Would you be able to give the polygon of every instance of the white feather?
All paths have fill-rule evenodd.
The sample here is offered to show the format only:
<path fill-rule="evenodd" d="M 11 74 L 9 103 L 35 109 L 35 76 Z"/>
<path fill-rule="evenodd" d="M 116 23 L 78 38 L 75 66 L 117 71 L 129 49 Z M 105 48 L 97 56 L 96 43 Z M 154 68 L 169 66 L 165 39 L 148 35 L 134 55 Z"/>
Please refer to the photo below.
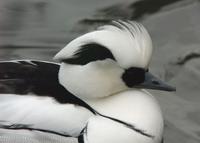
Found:
<path fill-rule="evenodd" d="M 110 50 L 116 60 L 115 61 L 108 59 L 103 60 L 99 61 L 93 61 L 85 65 L 74 65 L 63 63 L 61 63 L 61 67 L 59 73 L 59 80 L 62 85 L 72 93 L 81 99 L 86 98 L 96 98 L 109 96 L 125 90 L 130 89 L 125 84 L 122 78 L 122 75 L 126 69 L 133 67 L 137 67 L 147 69 L 149 64 L 152 53 L 152 42 L 150 37 L 146 29 L 142 25 L 135 22 L 121 22 L 116 22 L 119 26 L 108 25 L 101 27 L 97 30 L 93 32 L 91 32 L 79 37 L 72 41 L 58 53 L 55 57 L 56 60 L 61 61 L 64 59 L 70 58 L 72 56 L 82 47 L 80 46 L 90 43 L 97 43 L 104 46 Z"/>
<path fill-rule="evenodd" d="M 158 104 L 156 100 L 151 94 L 146 91 L 142 90 L 133 90 L 135 89 L 127 91 L 121 92 L 112 96 L 100 99 L 89 99 L 84 101 L 88 103 L 88 104 L 102 114 L 128 123 L 134 126 L 138 129 L 140 129 L 153 136 L 154 136 L 154 140 L 157 142 L 161 141 L 162 137 L 163 129 L 163 120 L 162 113 Z M 100 123 L 96 123 L 98 127 L 94 127 L 97 132 L 105 129 L 103 126 L 99 125 L 101 123 L 106 119 L 100 119 Z M 109 128 L 109 123 L 106 128 L 106 129 L 115 130 L 122 132 L 121 129 L 116 126 L 116 129 L 112 124 L 116 124 L 112 122 Z M 111 132 L 105 132 L 114 137 L 115 135 Z M 127 138 L 129 138 L 129 133 L 126 134 Z M 137 142 L 137 140 L 132 140 L 132 142 Z M 125 142 L 126 141 L 121 140 L 121 142 Z M 105 121 L 105 124 L 107 124 L 107 121 Z M 116 137 L 119 139 L 120 141 L 120 137 Z M 94 121 L 99 122 L 99 118 L 98 121 Z M 90 121 L 89 119 L 89 123 L 90 125 Z M 89 129 L 88 132 L 90 132 Z"/>
<path fill-rule="evenodd" d="M 106 118 L 98 116 L 91 118 L 88 123 L 87 129 L 87 133 L 84 136 L 84 142 L 87 143 L 160 143 L 154 140 L 152 142 L 152 138 L 147 137 L 140 134 L 139 134 L 131 129 L 125 127 L 124 125 Z"/>
<path fill-rule="evenodd" d="M 77 138 L 68 137 L 64 137 L 56 135 L 46 133 L 35 131 L 30 131 L 32 132 L 25 130 L 16 131 L 12 130 L 0 129 L 0 143 L 78 143 L 78 142 Z"/>
<path fill-rule="evenodd" d="M 31 96 L 27 95 L 25 96 L 15 95 L 4 94 L 0 95 L 0 118 L 2 122 L 0 122 L 0 124 L 8 125 L 13 124 L 19 124 L 32 125 L 29 127 L 33 128 L 49 130 L 68 135 L 75 136 L 79 135 L 79 134 L 90 116 L 92 116 L 92 113 L 85 108 L 71 104 L 60 104 L 53 100 L 52 98 L 48 97 L 37 97 L 33 95 Z"/>
<path fill-rule="evenodd" d="M 135 22 L 125 23 L 127 22 L 121 22 L 124 23 L 128 28 L 129 26 L 129 30 L 125 29 L 121 29 L 115 26 L 111 25 L 104 26 L 99 28 L 98 30 L 88 33 L 77 38 L 72 41 L 59 52 L 54 58 L 55 60 L 62 61 L 60 60 L 69 58 L 74 55 L 74 54 L 77 50 L 81 48 L 82 45 L 89 43 L 97 43 L 102 45 L 108 48 L 112 53 L 120 66 L 124 68 L 134 67 L 147 68 L 152 54 L 152 42 L 150 37 L 147 31 L 142 25 Z"/>
<path fill-rule="evenodd" d="M 111 60 L 107 59 L 108 60 L 92 62 L 84 66 L 74 65 L 70 65 L 63 63 L 61 65 L 59 73 L 59 80 L 61 84 L 65 87 L 72 93 L 78 97 L 82 99 L 85 98 L 96 98 L 108 96 L 112 93 L 115 93 L 125 89 L 127 89 L 127 87 L 122 80 L 121 77 L 124 71 L 124 69 L 120 68 L 117 64 L 117 63 Z"/>
<path fill-rule="evenodd" d="M 0 96 L 0 108 L 5 110 L 0 110 L 0 119 L 16 123 L 33 124 L 34 127 L 48 129 L 65 132 L 75 137 L 88 122 L 87 131 L 84 135 L 86 143 L 101 143 L 110 142 L 119 143 L 123 142 L 130 143 L 138 142 L 147 143 L 158 143 L 161 141 L 163 129 L 163 118 L 159 106 L 154 98 L 150 94 L 145 91 L 136 89 L 130 90 L 124 83 L 121 77 L 125 70 L 132 67 L 147 69 L 149 64 L 152 53 L 152 41 L 146 29 L 140 24 L 128 21 L 128 22 L 119 21 L 114 23 L 115 26 L 111 25 L 104 26 L 93 32 L 91 32 L 79 37 L 71 42 L 58 53 L 54 58 L 59 61 L 72 57 L 81 47 L 83 45 L 90 43 L 97 43 L 106 47 L 110 50 L 116 60 L 107 59 L 100 61 L 94 61 L 84 65 L 73 65 L 62 63 L 59 73 L 59 80 L 61 84 L 73 94 L 86 102 L 101 114 L 126 122 L 140 129 L 153 136 L 154 136 L 153 140 L 140 134 L 136 131 L 127 128 L 122 124 L 101 116 L 92 116 L 92 113 L 84 108 L 72 105 L 58 104 L 50 98 L 46 97 L 22 96 L 18 96 L 14 99 L 12 99 L 12 95 L 6 97 L 4 96 Z"/>
<path fill-rule="evenodd" d="M 0 61 L 0 63 L 7 63 L 5 62 L 10 63 L 15 63 L 26 62 L 35 66 L 37 66 L 37 64 L 33 63 L 33 61 L 37 61 L 38 60 L 30 59 L 25 59 L 21 60 L 14 60 L 4 61 Z M 59 65 L 61 64 L 53 62 L 47 61 L 43 61 L 39 60 L 41 61 L 40 62 L 45 63 L 49 64 L 47 63 Z"/>

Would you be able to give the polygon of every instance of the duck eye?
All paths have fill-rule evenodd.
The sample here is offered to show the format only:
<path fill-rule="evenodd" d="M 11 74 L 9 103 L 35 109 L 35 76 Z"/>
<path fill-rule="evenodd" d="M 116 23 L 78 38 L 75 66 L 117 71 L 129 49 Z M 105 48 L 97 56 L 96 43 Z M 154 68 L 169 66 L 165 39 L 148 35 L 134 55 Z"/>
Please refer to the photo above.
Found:
<path fill-rule="evenodd" d="M 104 46 L 96 43 L 88 43 L 90 44 L 86 44 L 81 47 L 73 56 L 67 59 L 65 59 L 62 61 L 69 64 L 84 65 L 91 62 L 100 60 L 109 59 L 115 60 L 114 56 L 112 55 L 111 51 Z"/>
<path fill-rule="evenodd" d="M 125 83 L 128 87 L 133 87 L 135 85 L 142 83 L 145 79 L 145 70 L 141 68 L 137 68 L 133 67 L 132 68 L 126 69 L 122 76 L 122 78 Z"/>

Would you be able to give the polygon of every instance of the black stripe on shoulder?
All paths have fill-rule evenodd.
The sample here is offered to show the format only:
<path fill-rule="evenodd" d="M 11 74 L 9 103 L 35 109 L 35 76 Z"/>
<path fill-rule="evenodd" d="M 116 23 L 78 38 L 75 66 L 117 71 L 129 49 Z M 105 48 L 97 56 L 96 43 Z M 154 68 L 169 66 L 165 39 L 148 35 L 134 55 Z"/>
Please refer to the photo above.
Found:
<path fill-rule="evenodd" d="M 78 143 L 84 143 L 84 135 L 80 134 L 82 135 L 78 136 Z"/>
<path fill-rule="evenodd" d="M 155 137 L 153 135 L 149 134 L 142 130 L 129 123 L 123 121 L 115 118 L 111 117 L 98 113 L 99 115 L 108 119 L 112 120 L 121 124 L 122 124 L 128 128 L 129 128 L 135 131 L 140 134 L 153 139 Z"/>
<path fill-rule="evenodd" d="M 0 93 L 11 94 L 16 94 L 25 96 L 29 94 L 30 93 L 34 93 L 34 95 L 38 96 L 42 96 L 51 97 L 61 104 L 68 104 L 66 103 L 78 105 L 86 108 L 95 114 L 95 110 L 93 109 L 86 103 L 71 93 L 60 84 L 58 78 L 58 74 L 60 66 L 59 64 L 54 63 L 39 61 L 9 61 L 7 62 L 0 62 Z"/>
<path fill-rule="evenodd" d="M 161 143 L 164 143 L 164 138 L 162 138 Z"/>
<path fill-rule="evenodd" d="M 88 127 L 88 122 L 86 125 L 82 130 L 79 136 L 78 137 L 78 143 L 84 143 L 85 136 L 87 139 Z"/>
<path fill-rule="evenodd" d="M 51 63 L 40 61 L 30 61 L 26 60 L 22 61 L 23 60 L 19 61 L 12 61 L 0 62 L 0 93 L 5 93 L 22 94 L 26 94 L 34 91 L 37 92 L 45 92 L 45 89 L 50 86 L 51 87 L 58 83 L 58 72 L 60 67 L 59 65 L 55 63 Z"/>
<path fill-rule="evenodd" d="M 99 60 L 110 59 L 115 60 L 114 56 L 113 55 L 110 50 L 105 47 L 105 46 L 95 43 L 88 43 L 90 44 L 86 44 L 81 47 L 73 56 L 73 57 L 67 59 L 61 60 L 64 62 L 69 64 L 84 65 L 91 62 Z"/>
<path fill-rule="evenodd" d="M 41 132 L 53 134 L 65 137 L 72 137 L 64 133 L 60 133 L 55 131 L 42 129 L 36 128 L 32 128 L 31 125 L 21 124 L 12 124 L 10 125 L 0 125 L 0 128 L 4 129 L 13 130 L 23 130 L 36 131 L 40 131 Z"/>

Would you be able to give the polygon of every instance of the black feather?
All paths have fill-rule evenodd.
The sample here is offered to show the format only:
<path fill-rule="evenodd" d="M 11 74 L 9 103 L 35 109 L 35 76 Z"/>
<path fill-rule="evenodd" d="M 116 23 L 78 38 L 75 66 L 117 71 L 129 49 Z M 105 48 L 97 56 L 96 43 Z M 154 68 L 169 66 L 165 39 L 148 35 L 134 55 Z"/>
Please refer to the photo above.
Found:
<path fill-rule="evenodd" d="M 132 67 L 128 69 L 126 69 L 121 78 L 122 78 L 125 83 L 128 87 L 132 87 L 141 83 L 144 82 L 145 78 L 145 70 L 141 68 Z"/>
<path fill-rule="evenodd" d="M 99 115 L 106 118 L 114 121 L 124 125 L 126 127 L 133 130 L 138 133 L 145 136 L 153 139 L 155 137 L 152 135 L 147 133 L 143 130 L 138 128 L 131 124 L 118 119 L 108 116 L 98 113 Z"/>
<path fill-rule="evenodd" d="M 84 44 L 71 58 L 70 58 L 62 60 L 64 62 L 69 64 L 84 65 L 91 62 L 100 60 L 109 59 L 115 60 L 114 56 L 112 55 L 111 51 L 108 50 L 105 46 L 95 43 Z"/>
<path fill-rule="evenodd" d="M 93 113 L 95 113 L 95 111 L 87 104 L 72 94 L 66 89 L 61 85 L 59 83 L 58 78 L 58 74 L 60 66 L 59 64 L 39 61 L 18 61 L 14 62 L 10 61 L 11 62 L 0 62 L 0 93 L 2 93 L 17 94 L 26 96 L 29 93 L 33 93 L 37 96 L 45 96 L 52 97 L 58 102 L 61 104 L 66 104 L 68 103 L 77 105 L 82 106 L 88 109 Z"/>
<path fill-rule="evenodd" d="M 23 130 L 36 131 L 40 131 L 41 132 L 53 134 L 65 137 L 72 137 L 70 136 L 65 133 L 61 133 L 50 130 L 40 129 L 36 128 L 32 128 L 31 125 L 21 124 L 17 124 L 5 125 L 1 125 L 0 123 L 0 128 L 11 130 Z"/>

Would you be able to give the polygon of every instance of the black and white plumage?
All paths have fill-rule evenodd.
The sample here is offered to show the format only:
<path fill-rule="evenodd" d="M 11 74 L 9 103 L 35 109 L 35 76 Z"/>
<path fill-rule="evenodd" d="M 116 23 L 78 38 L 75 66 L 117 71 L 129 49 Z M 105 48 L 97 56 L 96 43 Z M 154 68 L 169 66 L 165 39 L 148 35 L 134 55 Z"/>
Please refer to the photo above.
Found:
<path fill-rule="evenodd" d="M 4 89 L 2 92 L 10 93 L 0 95 L 0 112 L 1 128 L 12 129 L 23 129 L 40 131 L 65 136 L 71 136 L 78 137 L 79 142 L 83 142 L 87 143 L 122 142 L 160 143 L 162 139 L 163 125 L 163 118 L 158 104 L 151 94 L 144 90 L 144 88 L 173 91 L 174 89 L 150 74 L 148 70 L 150 59 L 152 55 L 152 41 L 147 31 L 142 25 L 135 22 L 127 21 L 114 21 L 113 24 L 101 27 L 95 31 L 88 33 L 73 40 L 56 55 L 54 59 L 60 62 L 60 65 L 48 62 L 31 61 L 1 62 L 0 66 L 4 66 L 4 70 L 0 74 L 0 83 L 3 83 Z M 121 134 L 116 136 L 119 132 L 124 132 Z"/>
<path fill-rule="evenodd" d="M 52 133 L 64 136 L 78 136 L 80 132 L 84 126 L 87 119 L 95 112 L 88 105 L 65 89 L 62 85 L 59 84 L 58 79 L 59 64 L 47 62 L 39 61 L 23 60 L 25 61 L 18 61 L 0 62 L 0 82 L 1 87 L 0 92 L 5 94 L 0 94 L 0 127 L 5 128 L 17 130 L 22 129 L 32 130 Z M 74 116 L 77 117 L 72 120 L 70 118 Z M 72 126 L 74 128 L 69 128 Z"/>

